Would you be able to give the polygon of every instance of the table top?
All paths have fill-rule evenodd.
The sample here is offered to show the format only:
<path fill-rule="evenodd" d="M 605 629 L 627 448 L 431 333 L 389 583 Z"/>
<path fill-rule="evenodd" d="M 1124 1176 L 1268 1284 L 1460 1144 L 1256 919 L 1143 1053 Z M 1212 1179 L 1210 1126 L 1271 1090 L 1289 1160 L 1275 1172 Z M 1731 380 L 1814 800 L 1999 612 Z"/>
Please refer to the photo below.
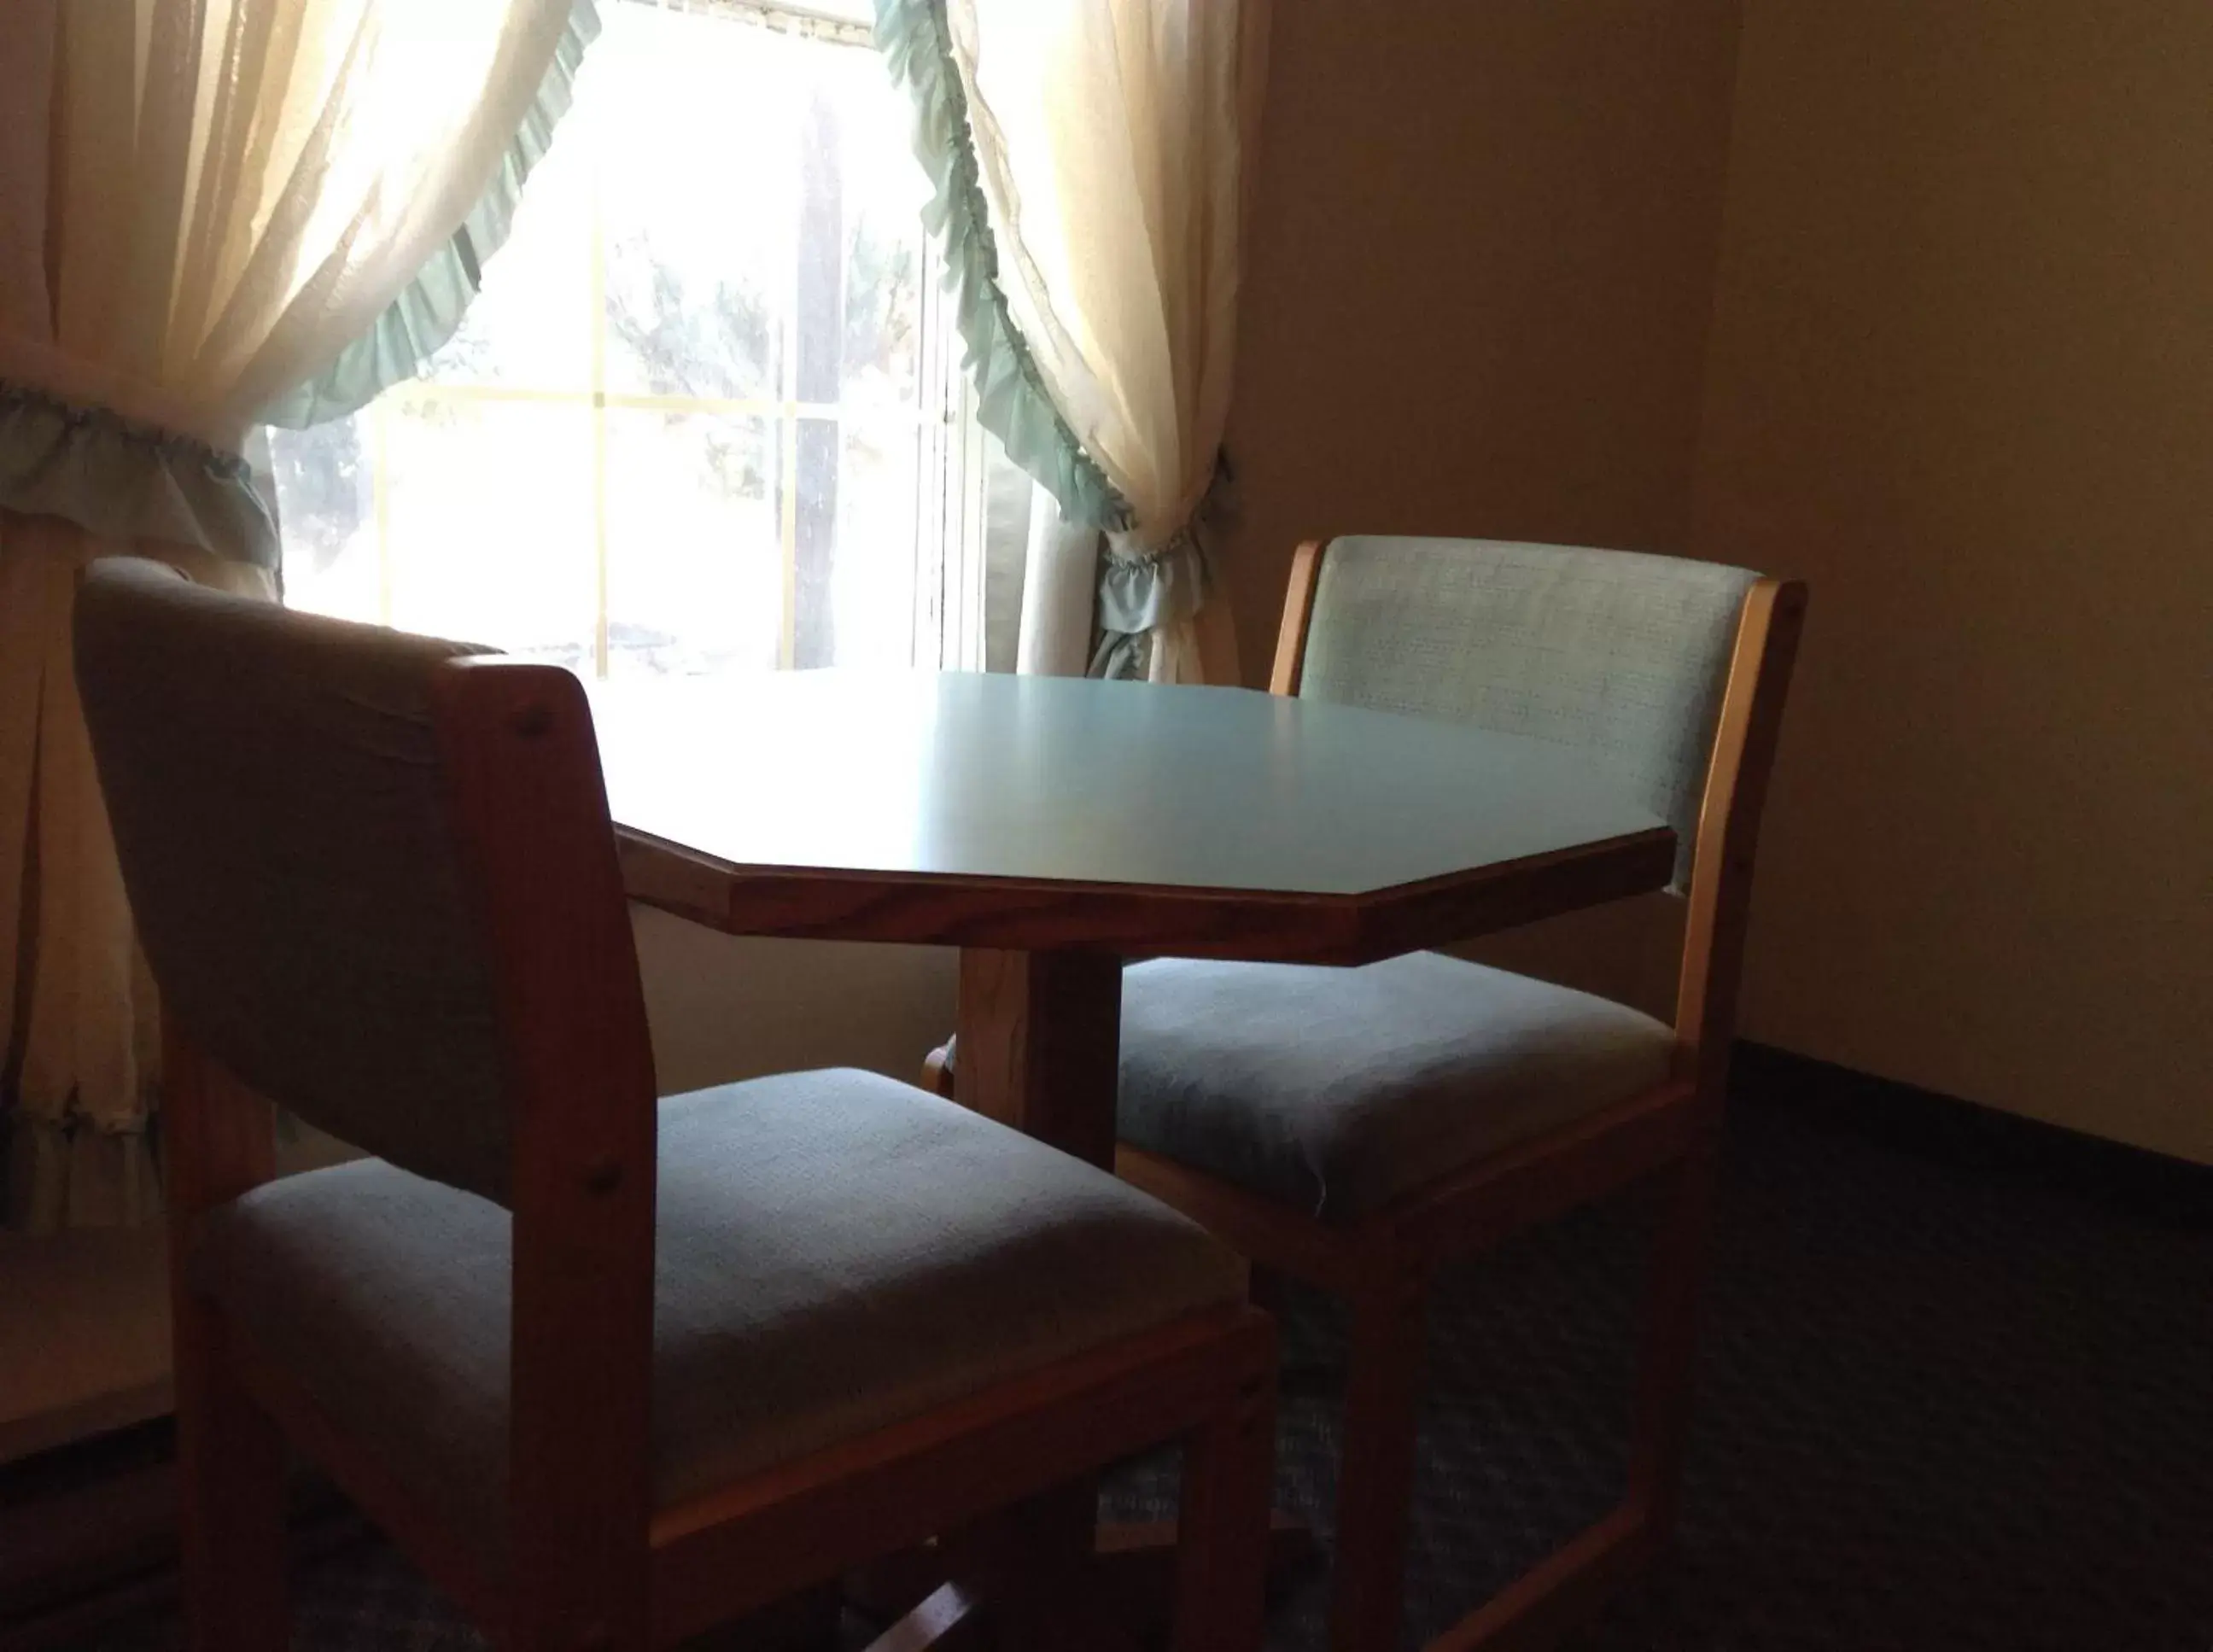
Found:
<path fill-rule="evenodd" d="M 1070 945 L 1234 956 L 1387 956 L 1413 928 L 1418 946 L 1664 885 L 1672 869 L 1673 833 L 1571 750 L 1461 725 L 1232 689 L 998 675 L 838 671 L 594 684 L 590 694 L 628 883 L 636 896 L 735 931 L 1011 947 Z"/>

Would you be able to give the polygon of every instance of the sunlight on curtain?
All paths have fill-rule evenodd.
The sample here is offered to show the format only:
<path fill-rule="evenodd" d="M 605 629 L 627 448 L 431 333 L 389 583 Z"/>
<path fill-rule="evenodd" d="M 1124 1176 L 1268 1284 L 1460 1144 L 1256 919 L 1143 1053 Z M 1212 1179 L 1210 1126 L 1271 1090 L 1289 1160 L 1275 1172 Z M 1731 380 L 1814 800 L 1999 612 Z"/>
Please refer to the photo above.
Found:
<path fill-rule="evenodd" d="M 139 966 L 72 683 L 68 625 L 76 574 L 92 557 L 126 550 L 186 565 L 197 576 L 273 594 L 277 544 L 240 452 L 264 407 L 329 368 L 449 241 L 493 176 L 584 0 L 10 0 L 0 10 L 0 1081 L 14 1100 L 9 1221 L 33 1228 L 140 1219 L 158 1199 L 143 1142 L 152 1076 L 151 998 Z"/>
<path fill-rule="evenodd" d="M 532 99 L 570 16 L 568 0 L 151 0 L 84 6 L 34 0 L 10 26 L 27 34 L 47 13 L 46 52 L 14 50 L 4 70 L 15 108 L 43 113 L 52 155 L 10 154 L 9 186 L 27 226 L 45 217 L 43 265 L 54 279 L 0 296 L 0 374 L 82 405 L 105 407 L 233 454 L 263 406 L 314 375 L 373 324 L 473 205 Z"/>
<path fill-rule="evenodd" d="M 943 0 L 944 28 L 966 96 L 969 130 L 998 253 L 997 275 L 1009 316 L 1061 417 L 1126 508 L 1128 526 L 1113 533 L 1099 590 L 1100 619 L 1107 633 L 1150 632 L 1150 676 L 1171 681 L 1234 672 L 1234 643 L 1223 630 L 1203 639 L 1198 616 L 1226 625 L 1227 604 L 1204 602 L 1211 575 L 1199 536 L 1228 414 L 1234 364 L 1242 216 L 1262 78 L 1266 5 L 1255 0 Z"/>

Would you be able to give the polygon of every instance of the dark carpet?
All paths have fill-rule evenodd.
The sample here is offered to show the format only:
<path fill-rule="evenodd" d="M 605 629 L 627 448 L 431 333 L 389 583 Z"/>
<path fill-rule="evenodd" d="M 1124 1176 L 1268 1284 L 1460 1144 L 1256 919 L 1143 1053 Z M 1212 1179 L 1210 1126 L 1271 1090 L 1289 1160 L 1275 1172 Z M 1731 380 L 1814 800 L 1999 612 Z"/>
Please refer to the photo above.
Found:
<path fill-rule="evenodd" d="M 1661 1565 L 1568 1643 L 1578 1652 L 1702 1649 L 1990 1649 L 1993 1652 L 2213 1652 L 2213 1221 L 2204 1174 L 2082 1176 L 2004 1147 L 2003 1133 L 1901 1140 L 1848 1094 L 1840 1106 L 1768 1100 L 1735 1109 L 1704 1322 L 1697 1422 L 1679 1544 Z M 1584 1213 L 1448 1275 L 1435 1302 L 1432 1374 L 1408 1571 L 1408 1645 L 1430 1637 L 1610 1505 L 1620 1476 L 1645 1219 L 1633 1198 Z M 307 1570 L 296 1588 L 299 1652 L 442 1652 L 479 1644 L 403 1561 L 374 1545 L 342 1551 Z M 1343 1350 L 1342 1319 L 1326 1299 L 1302 1292 L 1288 1304 L 1278 1500 L 1329 1534 Z M 1319 1568 L 1278 1600 L 1271 1643 L 1287 1652 L 1320 1647 L 1326 1577 Z M 1112 1513 L 1151 1518 L 1172 1508 L 1172 1463 L 1125 1469 L 1106 1493 Z M 174 1625 L 153 1622 L 104 1638 L 101 1652 L 154 1652 L 174 1643 Z M 1796 1066 L 1765 1077 L 1788 1088 Z"/>

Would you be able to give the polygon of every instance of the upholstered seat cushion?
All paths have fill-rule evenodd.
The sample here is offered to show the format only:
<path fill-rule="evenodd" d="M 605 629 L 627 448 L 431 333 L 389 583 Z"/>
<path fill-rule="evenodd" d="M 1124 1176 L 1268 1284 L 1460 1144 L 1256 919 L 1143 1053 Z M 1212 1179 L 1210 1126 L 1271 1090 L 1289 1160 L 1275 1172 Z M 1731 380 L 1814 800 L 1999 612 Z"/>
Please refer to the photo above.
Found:
<path fill-rule="evenodd" d="M 1194 1225 L 1108 1174 L 955 1106 L 874 1074 L 830 1070 L 772 1077 L 667 1099 L 661 1104 L 653 1369 L 653 1475 L 663 1508 L 740 1476 L 928 1409 L 1006 1377 L 1243 1295 L 1242 1263 Z M 371 1159 L 267 1184 L 204 1219 L 192 1262 L 192 1279 L 293 1372 L 347 1432 L 379 1444 L 400 1477 L 488 1533 L 503 1520 L 507 1455 L 510 1217 L 491 1203 Z"/>
<path fill-rule="evenodd" d="M 1533 1135 L 1631 1096 L 1667 1076 L 1674 1038 L 1666 1024 L 1606 1000 L 1437 954 L 1424 952 L 1354 969 L 1160 960 L 1125 972 L 1119 1127 L 1123 1141 L 1332 1221 L 1363 1215 L 1424 1182 Z"/>

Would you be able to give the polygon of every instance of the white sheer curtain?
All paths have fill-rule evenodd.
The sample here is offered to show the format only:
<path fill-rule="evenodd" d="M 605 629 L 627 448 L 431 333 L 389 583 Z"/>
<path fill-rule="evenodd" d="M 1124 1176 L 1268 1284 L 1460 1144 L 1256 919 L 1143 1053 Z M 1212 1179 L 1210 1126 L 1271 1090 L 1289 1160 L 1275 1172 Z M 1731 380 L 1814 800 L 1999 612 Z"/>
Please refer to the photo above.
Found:
<path fill-rule="evenodd" d="M 1127 508 L 1128 527 L 1113 533 L 1098 594 L 1106 630 L 1149 629 L 1155 680 L 1228 680 L 1236 668 L 1226 604 L 1204 600 L 1211 575 L 1199 538 L 1228 409 L 1233 379 L 1242 219 L 1264 77 L 1265 0 L 945 0 L 946 34 L 961 79 L 1007 314 L 1061 418 Z M 1082 540 L 1046 526 L 1034 539 L 1030 574 L 1041 600 L 1063 600 L 1025 631 L 1040 641 L 1033 660 L 1067 655 L 1070 581 L 1052 576 Z"/>
<path fill-rule="evenodd" d="M 450 238 L 487 186 L 571 21 L 571 0 L 5 0 L 0 6 L 0 1059 L 14 1101 L 9 1220 L 34 1228 L 138 1219 L 158 1203 L 143 1139 L 152 1080 L 151 1013 L 76 698 L 67 629 L 77 572 L 94 556 L 126 550 L 186 564 L 197 576 L 274 594 L 277 543 L 239 454 L 261 409 L 331 366 Z"/>

